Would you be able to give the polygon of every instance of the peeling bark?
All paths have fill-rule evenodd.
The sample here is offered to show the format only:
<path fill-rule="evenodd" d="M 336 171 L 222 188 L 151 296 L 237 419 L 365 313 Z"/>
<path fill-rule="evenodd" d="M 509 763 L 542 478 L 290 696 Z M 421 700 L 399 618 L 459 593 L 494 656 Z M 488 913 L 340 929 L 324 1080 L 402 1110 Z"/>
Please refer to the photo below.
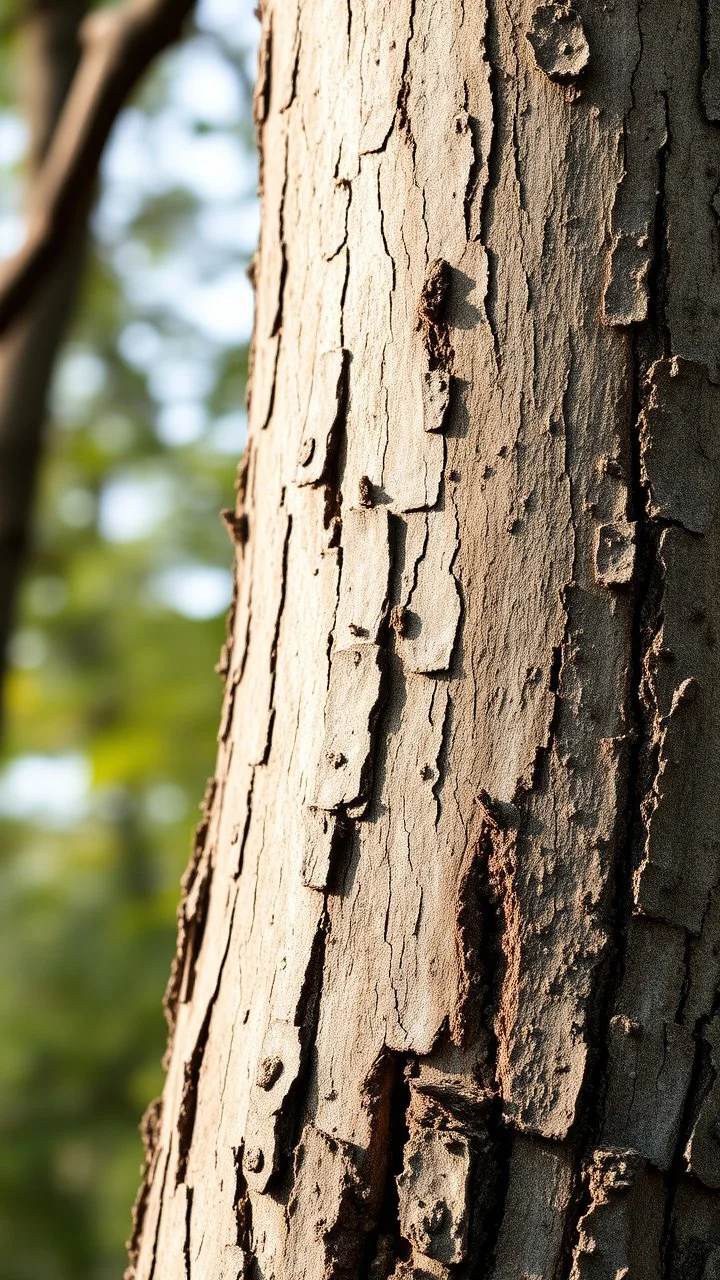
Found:
<path fill-rule="evenodd" d="M 720 717 L 718 447 L 720 360 L 718 21 L 714 3 L 615 0 L 615 4 L 385 0 L 361 8 L 333 0 L 265 1 L 256 106 L 264 185 L 248 451 L 232 527 L 238 563 L 217 771 L 181 915 L 167 1081 L 151 1144 L 130 1273 L 138 1280 L 257 1277 L 386 1277 L 699 1280 L 720 1274 L 720 1032 Z"/>

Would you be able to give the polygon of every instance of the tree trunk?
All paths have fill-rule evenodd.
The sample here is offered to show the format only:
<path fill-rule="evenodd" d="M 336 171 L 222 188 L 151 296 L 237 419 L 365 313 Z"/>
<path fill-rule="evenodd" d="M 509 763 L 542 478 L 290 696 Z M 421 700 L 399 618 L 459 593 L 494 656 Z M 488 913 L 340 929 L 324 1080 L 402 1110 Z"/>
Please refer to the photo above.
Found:
<path fill-rule="evenodd" d="M 8 643 L 15 621 L 16 599 L 30 532 L 33 500 L 43 448 L 50 387 L 58 351 L 66 330 L 84 262 L 86 208 L 68 239 L 62 259 L 50 272 L 39 295 L 0 340 L 0 686 L 4 675 Z M 28 172 L 29 199 L 80 58 L 79 29 L 87 7 L 87 0 L 62 0 L 61 4 L 38 0 L 26 0 L 22 16 L 25 40 L 23 76 L 31 138 Z"/>
<path fill-rule="evenodd" d="M 129 1271 L 140 1280 L 418 1276 L 653 1279 L 720 1276 L 720 1027 L 715 994 L 720 968 L 720 761 L 718 431 L 720 416 L 720 11 L 715 0 L 548 4 L 511 0 L 386 0 L 358 7 L 332 0 L 265 3 L 257 107 L 264 188 L 249 442 L 235 519 L 238 571 L 217 771 L 187 878 L 168 1006 L 171 1034 L 165 1097 L 146 1117 L 148 1159 Z"/>

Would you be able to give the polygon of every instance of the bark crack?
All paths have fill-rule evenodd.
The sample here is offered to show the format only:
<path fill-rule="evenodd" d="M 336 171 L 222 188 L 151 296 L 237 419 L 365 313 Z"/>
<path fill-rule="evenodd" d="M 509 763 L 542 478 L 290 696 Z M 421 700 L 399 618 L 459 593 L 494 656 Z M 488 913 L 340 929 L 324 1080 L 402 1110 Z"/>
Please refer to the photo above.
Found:
<path fill-rule="evenodd" d="M 493 343 L 497 371 L 501 371 L 503 360 L 499 333 L 498 308 L 498 284 L 499 262 L 497 254 L 490 246 L 490 232 L 494 219 L 496 198 L 500 188 L 503 170 L 503 139 L 507 126 L 501 81 L 504 75 L 500 67 L 500 35 L 499 22 L 494 6 L 488 4 L 486 29 L 487 47 L 485 59 L 488 67 L 488 84 L 492 106 L 491 135 L 487 159 L 487 181 L 483 193 L 480 214 L 480 238 L 487 256 L 487 283 L 484 303 L 486 316 Z"/>
<path fill-rule="evenodd" d="M 280 630 L 286 601 L 289 551 L 290 541 L 292 530 L 292 515 L 288 512 L 283 542 L 280 575 L 280 590 L 278 608 L 276 616 L 272 643 L 270 653 L 270 683 L 269 706 L 266 743 L 260 764 L 266 764 L 270 755 L 275 717 L 275 691 Z"/>
<path fill-rule="evenodd" d="M 583 1089 L 586 1102 L 576 1136 L 571 1201 L 567 1216 L 560 1276 L 564 1280 L 571 1275 L 574 1252 L 580 1239 L 582 1219 L 591 1206 L 591 1188 L 583 1171 L 594 1146 L 600 1139 L 610 1066 L 610 1025 L 625 970 L 629 927 L 633 909 L 633 871 L 644 836 L 644 803 L 656 766 L 657 746 L 654 742 L 648 698 L 646 659 L 652 643 L 662 624 L 662 571 L 658 551 L 658 533 L 649 511 L 649 497 L 642 473 L 640 424 L 643 410 L 641 340 L 634 334 L 631 341 L 632 376 L 630 409 L 630 481 L 628 497 L 628 516 L 635 523 L 637 552 L 630 631 L 630 670 L 628 682 L 627 720 L 630 742 L 626 773 L 624 834 L 615 862 L 607 899 L 613 904 L 610 925 L 610 939 L 603 965 L 598 975 L 593 1006 L 598 1010 L 589 1037 L 588 1069 Z M 632 1110 L 633 1091 L 627 1109 Z"/>
<path fill-rule="evenodd" d="M 191 1256 L 191 1227 L 193 1196 L 193 1188 L 187 1185 L 186 1190 L 185 1236 L 183 1251 L 183 1256 L 186 1280 L 191 1280 L 192 1261 Z"/>
<path fill-rule="evenodd" d="M 226 941 L 213 990 L 199 1030 L 193 1050 L 184 1065 L 182 1095 L 177 1124 L 177 1159 L 175 1183 L 176 1188 L 186 1180 L 187 1165 L 192 1142 L 197 1107 L 200 1072 L 209 1035 L 213 1011 L 220 991 L 223 972 L 230 948 L 237 898 L 236 892 L 231 907 Z"/>

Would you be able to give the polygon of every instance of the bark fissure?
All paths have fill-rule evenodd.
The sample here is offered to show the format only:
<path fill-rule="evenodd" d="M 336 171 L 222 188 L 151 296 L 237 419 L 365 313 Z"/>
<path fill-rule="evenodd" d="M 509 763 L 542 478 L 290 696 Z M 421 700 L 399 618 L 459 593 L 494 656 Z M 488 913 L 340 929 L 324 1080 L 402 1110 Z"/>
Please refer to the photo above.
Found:
<path fill-rule="evenodd" d="M 667 301 L 669 266 L 668 224 L 667 207 L 667 165 L 672 143 L 670 124 L 669 94 L 664 91 L 661 95 L 664 110 L 665 140 L 658 153 L 658 177 L 654 224 L 654 251 L 648 275 L 649 310 L 661 347 L 660 354 L 668 357 L 671 353 L 671 339 L 667 314 Z"/>
<path fill-rule="evenodd" d="M 597 1010 L 591 1042 L 590 1067 L 584 1087 L 588 1102 L 577 1126 L 572 1193 L 566 1223 L 560 1280 L 576 1276 L 576 1260 L 583 1218 L 593 1209 L 593 1186 L 586 1173 L 594 1150 L 600 1142 L 610 1066 L 610 1027 L 624 973 L 630 921 L 633 909 L 633 874 L 644 831 L 642 808 L 647 792 L 647 778 L 652 769 L 647 757 L 652 751 L 652 735 L 642 697 L 646 657 L 662 622 L 657 613 L 657 548 L 641 473 L 640 424 L 642 405 L 640 354 L 637 341 L 632 338 L 632 375 L 629 414 L 633 425 L 630 435 L 630 483 L 628 493 L 628 515 L 636 530 L 636 570 L 632 601 L 627 728 L 629 741 L 624 800 L 624 829 L 610 888 L 612 906 L 610 940 L 593 1002 Z M 633 1111 L 632 1093 L 627 1111 Z"/>
<path fill-rule="evenodd" d="M 280 632 L 285 604 L 287 585 L 288 557 L 292 530 L 292 516 L 288 515 L 285 535 L 283 543 L 281 566 L 280 597 L 270 655 L 270 685 L 268 722 L 266 744 L 260 764 L 265 764 L 268 760 L 272 744 L 272 738 L 275 715 L 274 699 L 277 667 L 277 657 Z"/>
<path fill-rule="evenodd" d="M 492 338 L 496 365 L 499 371 L 502 365 L 502 350 L 497 311 L 498 301 L 497 279 L 499 268 L 496 251 L 489 246 L 489 228 L 493 222 L 496 194 L 501 181 L 503 161 L 503 144 L 506 133 L 506 122 L 503 101 L 504 88 L 501 83 L 502 74 L 498 66 L 499 54 L 499 25 L 494 6 L 488 3 L 486 31 L 486 58 L 490 96 L 492 107 L 492 132 L 486 161 L 487 179 L 482 195 L 480 215 L 480 238 L 487 256 L 487 278 L 484 307 Z"/>
<path fill-rule="evenodd" d="M 241 1274 L 244 1280 L 253 1280 L 257 1273 L 257 1261 L 254 1248 L 252 1214 L 252 1202 L 247 1182 L 243 1170 L 243 1144 L 238 1148 L 234 1149 L 233 1154 L 236 1176 L 234 1207 L 237 1226 L 236 1242 L 243 1255 L 243 1268 Z"/>
<path fill-rule="evenodd" d="M 390 1274 L 397 1261 L 406 1261 L 410 1254 L 410 1246 L 402 1237 L 399 1210 L 397 1179 L 402 1172 L 404 1153 L 409 1134 L 407 1116 L 411 1099 L 409 1077 L 413 1069 L 413 1060 L 403 1055 L 389 1054 L 387 1058 L 389 1069 L 387 1076 L 387 1108 L 390 1119 L 384 1175 L 379 1191 L 375 1226 L 366 1236 L 363 1254 L 358 1273 L 358 1280 L 378 1280 Z"/>
<path fill-rule="evenodd" d="M 233 904 L 230 917 L 227 939 L 218 971 L 217 979 L 192 1050 L 184 1065 L 182 1091 L 177 1122 L 177 1155 L 175 1177 L 176 1188 L 186 1180 L 187 1165 L 191 1148 L 197 1108 L 199 1077 L 208 1040 L 213 1013 L 220 990 L 223 971 L 230 949 L 234 919 L 235 904 Z"/>
<path fill-rule="evenodd" d="M 191 1224 L 193 1197 L 193 1191 L 192 1187 L 187 1187 L 186 1192 L 186 1198 L 185 1235 L 183 1254 L 186 1280 L 191 1280 L 192 1270 L 191 1243 Z"/>

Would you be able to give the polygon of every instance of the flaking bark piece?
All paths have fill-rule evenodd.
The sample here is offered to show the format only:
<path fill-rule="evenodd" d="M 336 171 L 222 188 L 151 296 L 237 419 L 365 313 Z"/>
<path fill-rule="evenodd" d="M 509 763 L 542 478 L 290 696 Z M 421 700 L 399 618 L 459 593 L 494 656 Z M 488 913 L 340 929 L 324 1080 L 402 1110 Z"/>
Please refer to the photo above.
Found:
<path fill-rule="evenodd" d="M 245 547 L 249 537 L 249 520 L 246 511 L 237 512 L 231 508 L 221 509 L 220 515 L 235 546 Z"/>
<path fill-rule="evenodd" d="M 700 1105 L 685 1152 L 685 1157 L 690 1172 L 702 1181 L 706 1186 L 715 1191 L 720 1190 L 720 1018 L 716 1015 L 704 1030 L 702 1036 L 709 1059 L 708 1065 L 712 1081 Z"/>
<path fill-rule="evenodd" d="M 598 529 L 596 548 L 596 579 L 602 586 L 611 587 L 625 586 L 631 583 L 634 573 L 636 550 L 636 526 L 634 522 L 621 521 L 604 525 Z"/>
<path fill-rule="evenodd" d="M 359 1165 L 357 1148 L 325 1133 L 312 1123 L 304 1127 L 296 1151 L 294 1184 L 288 1207 L 289 1239 L 281 1274 L 282 1280 L 314 1280 L 359 1274 L 359 1250 L 366 1221 L 365 1206 L 367 1195 Z"/>
<path fill-rule="evenodd" d="M 620 1280 L 625 1277 L 635 1280 L 652 1280 L 659 1273 L 655 1268 L 655 1258 L 659 1256 L 665 1195 L 660 1175 L 648 1169 L 645 1161 L 634 1151 L 614 1148 L 594 1150 L 585 1175 L 590 1204 L 578 1223 L 578 1236 L 574 1251 L 570 1280 Z"/>
<path fill-rule="evenodd" d="M 442 368 L 424 370 L 422 380 L 423 426 L 426 432 L 441 432 L 444 428 L 450 397 L 450 375 Z"/>
<path fill-rule="evenodd" d="M 652 252 L 652 242 L 649 226 L 638 233 L 619 231 L 614 234 L 610 253 L 609 274 L 603 298 L 603 314 L 605 323 L 611 326 L 625 327 L 646 321 L 648 308 L 648 281 Z"/>
<path fill-rule="evenodd" d="M 690 533 L 706 534 L 714 517 L 718 489 L 717 466 L 720 449 L 718 442 L 716 398 L 705 369 L 689 362 L 674 358 L 657 360 L 648 373 L 648 399 L 640 421 L 641 458 L 643 475 L 649 486 L 651 515 L 678 523 Z"/>
<path fill-rule="evenodd" d="M 343 515 L 342 534 L 342 571 L 336 633 L 338 645 L 352 644 L 354 640 L 366 640 L 376 643 L 387 612 L 390 568 L 389 516 L 385 507 L 350 509 Z"/>
<path fill-rule="evenodd" d="M 457 549 L 456 531 L 453 523 L 442 513 L 430 512 L 428 516 L 427 544 L 416 566 L 416 579 L 403 613 L 394 614 L 394 626 L 399 638 L 399 652 L 408 671 L 427 674 L 446 671 L 450 666 L 461 615 L 461 602 L 457 583 L 452 568 Z"/>
<path fill-rule="evenodd" d="M 296 482 L 298 486 L 320 485 L 326 477 L 329 463 L 335 448 L 337 433 L 341 421 L 348 360 L 348 352 L 342 348 L 335 348 L 320 355 L 316 363 L 313 378 L 309 407 L 298 455 Z"/>
<path fill-rule="evenodd" d="M 276 1019 L 271 1022 L 265 1035 L 255 1074 L 248 1112 L 243 1160 L 244 1173 L 250 1187 L 260 1193 L 265 1193 L 272 1178 L 280 1168 L 283 1117 L 287 1108 L 290 1092 L 299 1075 L 302 1055 L 300 1029 L 293 1024 Z"/>
<path fill-rule="evenodd" d="M 289 1091 L 297 1077 L 300 1069 L 301 1055 L 300 1028 L 288 1022 L 275 1019 L 269 1025 L 264 1038 L 255 1079 L 255 1104 L 261 1113 L 270 1116 L 279 1114 L 286 1102 Z"/>
<path fill-rule="evenodd" d="M 537 65 L 551 80 L 562 83 L 574 80 L 585 70 L 589 63 L 590 51 L 579 14 L 570 6 L 560 3 L 551 3 L 540 6 L 535 10 L 527 37 L 533 49 Z"/>
<path fill-rule="evenodd" d="M 699 934 L 708 893 L 716 881 L 719 854 L 716 842 L 709 843 L 694 831 L 695 789 L 697 770 L 697 754 L 702 745 L 703 695 L 699 682 L 693 676 L 682 682 L 674 694 L 669 715 L 664 719 L 657 774 L 654 783 L 643 860 L 635 875 L 635 899 L 640 911 Z"/>
<path fill-rule="evenodd" d="M 444 259 L 438 259 L 429 264 L 418 306 L 416 328 L 420 332 L 428 366 L 431 371 L 441 370 L 449 373 L 454 353 L 450 344 L 449 329 L 446 314 L 450 291 L 450 266 Z"/>
<path fill-rule="evenodd" d="M 603 1140 L 608 1146 L 633 1148 L 659 1170 L 668 1171 L 673 1160 L 694 1061 L 694 1043 L 691 1034 L 683 1026 L 659 1021 L 646 1025 L 621 1015 L 611 1019 L 609 1035 L 610 1057 L 609 1079 Z"/>
<path fill-rule="evenodd" d="M 525 1280 L 529 1277 L 550 1277 L 557 1275 L 563 1240 L 563 1232 L 573 1184 L 573 1169 L 568 1151 L 558 1144 L 545 1143 L 518 1133 L 514 1138 L 510 1161 L 508 1190 L 502 1224 L 496 1250 L 493 1280 Z"/>
<path fill-rule="evenodd" d="M 399 1217 L 402 1234 L 422 1257 L 447 1267 L 461 1263 L 466 1259 L 469 1230 L 472 1156 L 468 1138 L 462 1130 L 413 1123 L 404 1154 L 404 1167 L 397 1180 Z"/>
<path fill-rule="evenodd" d="M 316 790 L 312 805 L 318 808 L 333 811 L 356 808 L 367 799 L 372 759 L 372 733 L 380 699 L 384 657 L 382 650 L 375 644 L 360 643 L 348 648 L 335 651 L 331 660 L 330 681 L 325 713 L 325 729 L 323 746 L 318 764 Z"/>
<path fill-rule="evenodd" d="M 338 816 L 334 813 L 311 806 L 306 806 L 303 816 L 301 877 L 307 887 L 323 890 L 327 887 L 330 870 L 332 854 L 337 834 Z"/>
<path fill-rule="evenodd" d="M 625 132 L 622 172 L 616 189 L 611 220 L 612 234 L 608 255 L 606 281 L 603 299 L 603 320 L 607 326 L 624 328 L 647 321 L 650 298 L 650 270 L 655 253 L 654 234 L 659 166 L 661 154 L 668 141 L 665 99 L 661 93 L 650 92 L 645 88 L 639 91 L 632 113 L 633 121 Z M 635 126 L 635 111 L 643 118 L 642 130 Z"/>

